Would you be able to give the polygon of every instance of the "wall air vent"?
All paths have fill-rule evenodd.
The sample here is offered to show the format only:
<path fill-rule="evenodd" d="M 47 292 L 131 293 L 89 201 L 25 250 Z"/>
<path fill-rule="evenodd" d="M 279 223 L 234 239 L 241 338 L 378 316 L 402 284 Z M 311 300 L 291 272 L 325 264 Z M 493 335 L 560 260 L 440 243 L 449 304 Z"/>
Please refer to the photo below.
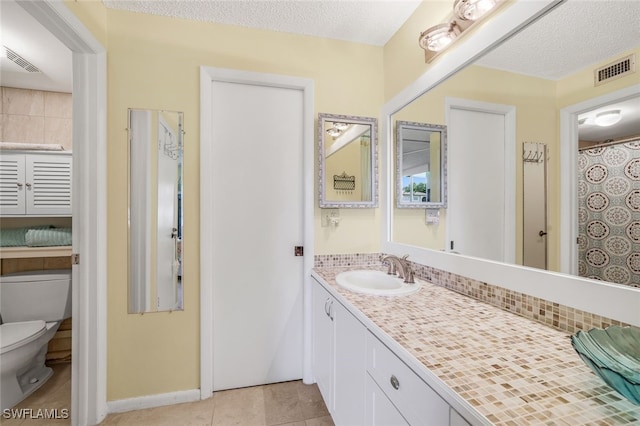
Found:
<path fill-rule="evenodd" d="M 5 46 L 2 47 L 5 49 L 7 59 L 11 60 L 13 62 L 28 72 L 33 73 L 40 73 L 41 70 L 19 55 L 15 52 L 9 48 Z"/>
<path fill-rule="evenodd" d="M 635 72 L 635 67 L 636 63 L 634 54 L 633 54 L 594 70 L 594 85 L 597 86 Z"/>

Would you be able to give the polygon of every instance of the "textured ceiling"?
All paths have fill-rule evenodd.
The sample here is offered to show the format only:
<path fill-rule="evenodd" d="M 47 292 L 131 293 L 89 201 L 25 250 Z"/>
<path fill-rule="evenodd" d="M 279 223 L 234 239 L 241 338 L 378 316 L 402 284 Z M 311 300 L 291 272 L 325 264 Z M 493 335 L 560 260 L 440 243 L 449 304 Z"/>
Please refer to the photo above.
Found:
<path fill-rule="evenodd" d="M 570 0 L 550 12 L 540 20 L 516 35 L 476 62 L 476 64 L 552 80 L 560 79 L 617 54 L 636 47 L 640 44 L 640 0 Z"/>
<path fill-rule="evenodd" d="M 384 1 L 348 0 L 264 0 L 258 1 L 248 0 L 102 0 L 106 7 L 115 9 L 201 21 L 232 25 L 343 40 L 381 46 L 385 44 L 405 22 L 422 1 L 416 0 L 388 0 Z"/>

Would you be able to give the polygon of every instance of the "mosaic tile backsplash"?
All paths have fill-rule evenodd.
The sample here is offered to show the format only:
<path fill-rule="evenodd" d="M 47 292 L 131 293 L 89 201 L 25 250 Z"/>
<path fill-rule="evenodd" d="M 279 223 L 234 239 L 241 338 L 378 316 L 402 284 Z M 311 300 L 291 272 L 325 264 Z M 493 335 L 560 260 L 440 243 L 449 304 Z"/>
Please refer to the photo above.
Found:
<path fill-rule="evenodd" d="M 441 270 L 412 262 L 412 267 L 417 277 L 461 294 L 489 304 L 504 310 L 566 332 L 573 333 L 579 330 L 588 330 L 592 328 L 605 328 L 610 325 L 628 325 L 622 322 L 524 294 Z M 351 254 L 319 255 L 315 256 L 314 264 L 315 268 L 329 267 L 380 266 L 381 253 L 368 253 L 366 254 Z"/>
<path fill-rule="evenodd" d="M 500 300 L 499 304 L 515 305 L 516 295 L 497 294 L 498 289 L 458 277 L 450 276 L 441 271 L 421 270 L 420 274 L 428 274 L 445 283 L 445 286 L 425 282 L 419 291 L 409 296 L 391 297 L 371 296 L 351 292 L 336 285 L 335 276 L 344 270 L 361 268 L 366 265 L 355 265 L 348 267 L 320 267 L 313 270 L 333 291 L 358 310 L 446 385 L 458 394 L 490 423 L 498 426 L 519 425 L 640 425 L 640 407 L 631 403 L 601 381 L 584 363 L 573 349 L 567 332 L 547 327 L 547 318 L 557 317 L 560 325 L 561 309 L 545 302 L 540 303 L 539 322 L 532 321 L 471 297 L 464 297 L 443 287 L 450 285 L 472 293 L 481 298 Z M 385 270 L 378 262 L 370 268 Z M 586 323 L 583 318 L 576 320 L 574 312 L 574 322 Z M 529 302 L 533 311 L 533 301 L 523 301 L 523 305 Z"/>

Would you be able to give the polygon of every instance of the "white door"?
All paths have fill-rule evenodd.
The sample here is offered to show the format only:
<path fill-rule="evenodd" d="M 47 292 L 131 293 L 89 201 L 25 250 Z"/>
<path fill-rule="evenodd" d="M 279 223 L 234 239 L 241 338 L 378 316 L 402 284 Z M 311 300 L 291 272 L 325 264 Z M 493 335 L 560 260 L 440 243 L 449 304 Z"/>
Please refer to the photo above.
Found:
<path fill-rule="evenodd" d="M 212 217 L 201 217 L 200 221 L 211 221 L 213 240 L 212 258 L 200 261 L 213 263 L 213 389 L 217 390 L 257 385 L 302 378 L 303 346 L 303 257 L 294 257 L 294 247 L 303 244 L 303 153 L 304 107 L 302 90 L 268 86 L 214 81 L 212 85 L 212 161 L 210 165 L 213 178 L 202 191 L 212 191 Z"/>
<path fill-rule="evenodd" d="M 449 163 L 454 165 L 448 168 L 449 198 L 449 207 L 447 211 L 448 235 L 447 249 L 466 255 L 498 261 L 513 261 L 514 236 L 512 226 L 513 196 L 512 191 L 505 189 L 513 186 L 513 182 L 508 182 L 508 161 L 514 162 L 512 147 L 508 146 L 507 125 L 505 114 L 498 112 L 489 112 L 475 108 L 450 107 L 448 113 L 448 149 Z"/>

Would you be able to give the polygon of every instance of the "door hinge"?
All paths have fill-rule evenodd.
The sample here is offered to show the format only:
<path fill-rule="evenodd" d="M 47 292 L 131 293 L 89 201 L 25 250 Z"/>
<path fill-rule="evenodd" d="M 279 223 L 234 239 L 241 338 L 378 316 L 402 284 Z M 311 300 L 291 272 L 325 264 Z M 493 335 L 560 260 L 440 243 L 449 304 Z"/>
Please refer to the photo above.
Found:
<path fill-rule="evenodd" d="M 294 249 L 294 256 L 303 256 L 303 246 L 295 246 Z"/>
<path fill-rule="evenodd" d="M 71 256 L 71 261 L 72 265 L 79 265 L 80 263 L 80 255 L 76 253 L 73 253 Z"/>

